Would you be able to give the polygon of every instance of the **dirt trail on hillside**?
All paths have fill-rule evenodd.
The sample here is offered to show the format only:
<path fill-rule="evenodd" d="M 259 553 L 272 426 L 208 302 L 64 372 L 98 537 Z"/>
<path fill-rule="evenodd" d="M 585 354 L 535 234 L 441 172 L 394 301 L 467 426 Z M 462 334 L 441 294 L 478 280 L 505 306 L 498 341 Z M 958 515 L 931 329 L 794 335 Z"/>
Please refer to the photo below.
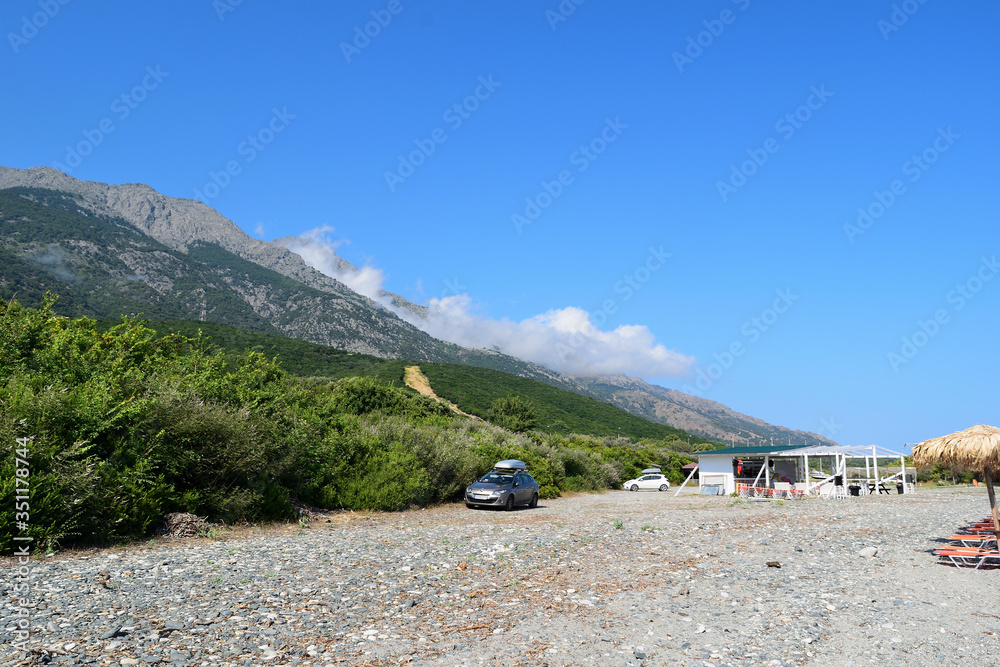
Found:
<path fill-rule="evenodd" d="M 418 366 L 405 367 L 404 380 L 405 384 L 421 394 L 432 398 L 446 405 L 453 411 L 468 417 L 478 418 L 459 409 L 458 406 L 438 396 L 431 387 L 428 379 L 422 372 Z"/>

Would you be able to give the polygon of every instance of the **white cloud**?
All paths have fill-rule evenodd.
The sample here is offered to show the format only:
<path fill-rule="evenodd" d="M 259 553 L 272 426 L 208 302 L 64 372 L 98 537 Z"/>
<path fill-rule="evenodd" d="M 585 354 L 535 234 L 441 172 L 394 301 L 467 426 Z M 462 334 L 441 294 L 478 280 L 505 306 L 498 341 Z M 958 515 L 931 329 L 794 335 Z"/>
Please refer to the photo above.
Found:
<path fill-rule="evenodd" d="M 280 239 L 275 241 L 301 256 L 306 264 L 319 271 L 342 282 L 356 292 L 385 304 L 385 299 L 380 296 L 385 275 L 380 269 L 367 265 L 359 268 L 339 257 L 336 253 L 337 247 L 345 241 L 331 241 L 326 234 L 333 231 L 332 227 L 324 226 L 305 233 L 299 237 L 295 237 Z"/>
<path fill-rule="evenodd" d="M 292 239 L 281 239 L 279 243 L 301 256 L 308 265 L 344 283 L 357 292 L 375 300 L 407 321 L 433 336 L 465 347 L 498 349 L 505 353 L 549 368 L 558 372 L 591 375 L 614 375 L 625 374 L 644 378 L 681 377 L 689 372 L 695 360 L 657 343 L 651 331 L 645 325 L 622 325 L 611 331 L 603 331 L 595 327 L 587 311 L 574 307 L 554 309 L 518 322 L 506 319 L 496 320 L 478 314 L 468 294 L 430 299 L 427 318 L 394 306 L 389 298 L 381 295 L 384 276 L 383 271 L 368 265 L 359 268 L 341 259 L 335 252 L 341 241 L 332 241 L 326 236 L 333 229 L 325 226 Z"/>

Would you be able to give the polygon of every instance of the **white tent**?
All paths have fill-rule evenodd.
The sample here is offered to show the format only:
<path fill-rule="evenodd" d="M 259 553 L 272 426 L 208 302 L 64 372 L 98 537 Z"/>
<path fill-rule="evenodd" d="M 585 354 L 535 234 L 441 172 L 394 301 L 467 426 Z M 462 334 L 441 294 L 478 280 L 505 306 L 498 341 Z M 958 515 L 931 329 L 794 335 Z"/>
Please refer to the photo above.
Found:
<path fill-rule="evenodd" d="M 707 486 L 726 496 L 744 488 L 773 488 L 776 480 L 772 480 L 772 469 L 783 466 L 782 482 L 789 481 L 796 490 L 807 495 L 812 493 L 845 494 L 844 485 L 857 485 L 860 493 L 888 492 L 888 485 L 902 484 L 903 493 L 913 493 L 913 483 L 908 477 L 903 454 L 873 445 L 865 446 L 789 446 L 735 447 L 698 453 L 699 489 L 704 494 Z M 900 471 L 888 476 L 879 473 L 879 459 L 900 459 Z M 847 461 L 865 460 L 865 476 L 847 477 Z M 816 464 L 823 460 L 831 462 L 829 471 L 823 469 L 820 477 L 815 477 L 817 471 L 811 468 L 810 459 Z"/>

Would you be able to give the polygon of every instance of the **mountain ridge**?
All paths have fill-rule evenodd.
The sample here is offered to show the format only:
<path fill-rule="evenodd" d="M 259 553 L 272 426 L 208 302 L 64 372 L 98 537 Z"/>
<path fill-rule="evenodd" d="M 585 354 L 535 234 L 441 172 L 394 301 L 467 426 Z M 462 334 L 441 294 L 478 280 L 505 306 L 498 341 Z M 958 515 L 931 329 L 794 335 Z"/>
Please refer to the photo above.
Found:
<path fill-rule="evenodd" d="M 828 444 L 832 441 L 822 436 L 778 426 L 739 413 L 719 403 L 656 386 L 628 376 L 596 377 L 565 375 L 493 350 L 465 348 L 434 338 L 370 298 L 307 265 L 301 256 L 287 248 L 293 239 L 277 239 L 271 242 L 254 239 L 217 211 L 197 200 L 169 197 L 142 183 L 114 185 L 76 179 L 50 167 L 19 169 L 0 167 L 0 190 L 22 187 L 69 193 L 77 206 L 96 218 L 125 226 L 181 255 L 150 248 L 144 256 L 131 256 L 130 276 L 121 267 L 113 277 L 123 289 L 138 290 L 127 281 L 143 281 L 153 289 L 146 296 L 162 304 L 176 280 L 165 274 L 143 275 L 137 269 L 155 255 L 164 263 L 183 264 L 183 255 L 203 265 L 196 271 L 202 279 L 213 283 L 214 294 L 243 312 L 242 320 L 258 320 L 254 328 L 362 353 L 399 358 L 405 352 L 415 361 L 464 363 L 527 377 L 605 401 L 654 422 L 687 430 L 702 437 L 725 441 L 744 440 L 749 433 L 758 438 L 801 438 L 810 444 Z M 189 316 L 198 311 L 207 294 L 188 284 L 182 296 Z M 380 294 L 419 318 L 427 309 L 386 291 Z M 50 247 L 86 263 L 80 247 L 69 239 Z M 302 290 L 273 277 L 268 279 L 243 261 L 302 285 Z M 354 269 L 353 265 L 338 257 L 341 269 Z M 218 276 L 212 273 L 211 261 L 219 261 Z M 313 310 L 325 313 L 323 318 L 308 316 Z M 274 301 L 276 293 L 286 300 L 280 304 Z"/>

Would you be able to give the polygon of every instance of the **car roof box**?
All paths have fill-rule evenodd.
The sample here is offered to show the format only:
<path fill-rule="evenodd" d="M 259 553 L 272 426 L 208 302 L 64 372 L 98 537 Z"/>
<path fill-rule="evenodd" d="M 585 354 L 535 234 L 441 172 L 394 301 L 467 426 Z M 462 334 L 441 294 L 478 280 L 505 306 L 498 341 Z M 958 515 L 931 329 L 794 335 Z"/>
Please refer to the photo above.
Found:
<path fill-rule="evenodd" d="M 660 474 L 662 470 L 658 467 L 650 467 L 652 468 L 647 468 L 643 470 L 642 470 L 640 474 Z"/>
<path fill-rule="evenodd" d="M 519 460 L 504 460 L 498 462 L 494 465 L 494 469 L 507 470 L 517 470 L 524 471 L 527 467 L 525 463 Z"/>

